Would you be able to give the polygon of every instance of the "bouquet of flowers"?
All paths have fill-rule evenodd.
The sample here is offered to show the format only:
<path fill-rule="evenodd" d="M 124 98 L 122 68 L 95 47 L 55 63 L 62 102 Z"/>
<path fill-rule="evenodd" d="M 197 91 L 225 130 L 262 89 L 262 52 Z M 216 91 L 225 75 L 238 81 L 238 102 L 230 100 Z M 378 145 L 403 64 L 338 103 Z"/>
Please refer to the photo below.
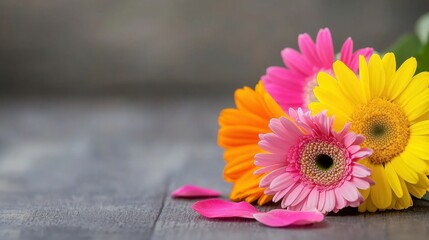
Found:
<path fill-rule="evenodd" d="M 321 221 L 326 213 L 338 211 L 346 207 L 358 207 L 359 212 L 408 209 L 413 203 L 412 197 L 422 198 L 429 189 L 429 79 L 429 46 L 428 39 L 429 27 L 422 28 L 420 23 L 419 37 L 413 36 L 404 38 L 389 51 L 383 54 L 376 53 L 371 47 L 354 50 L 352 38 L 346 39 L 339 53 L 335 54 L 330 29 L 320 29 L 314 41 L 307 33 L 298 36 L 299 51 L 288 47 L 280 53 L 285 66 L 269 67 L 254 88 L 245 87 L 235 91 L 235 108 L 224 109 L 219 116 L 218 144 L 224 149 L 225 166 L 223 175 L 225 180 L 233 184 L 229 199 L 237 203 L 215 200 L 196 203 L 193 209 L 208 217 L 243 217 L 254 218 L 269 226 L 282 226 L 294 223 L 298 225 Z M 265 204 L 270 202 L 279 203 L 280 210 L 275 210 L 270 213 L 259 213 L 250 203 Z M 406 51 L 410 46 L 417 50 L 413 52 Z M 415 56 L 405 58 L 404 53 Z"/>

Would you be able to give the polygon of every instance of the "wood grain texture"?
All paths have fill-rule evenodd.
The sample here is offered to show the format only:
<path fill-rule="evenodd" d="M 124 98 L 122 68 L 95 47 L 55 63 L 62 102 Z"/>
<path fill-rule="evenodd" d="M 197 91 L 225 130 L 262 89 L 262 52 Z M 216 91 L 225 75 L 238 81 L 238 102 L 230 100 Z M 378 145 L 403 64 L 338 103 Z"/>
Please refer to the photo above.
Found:
<path fill-rule="evenodd" d="M 416 206 L 406 211 L 369 214 L 357 214 L 352 211 L 329 217 L 324 222 L 307 228 L 279 229 L 268 228 L 250 220 L 208 220 L 193 212 L 191 206 L 196 200 L 171 199 L 170 192 L 184 184 L 195 184 L 221 190 L 225 199 L 231 186 L 222 180 L 222 151 L 216 146 L 217 115 L 221 108 L 232 104 L 222 99 L 183 99 L 171 101 L 129 101 L 109 99 L 91 100 L 34 101 L 28 100 L 0 102 L 0 239 L 224 239 L 278 239 L 427 239 L 429 224 L 429 203 L 418 201 Z M 276 206 L 261 207 L 265 211 Z"/>

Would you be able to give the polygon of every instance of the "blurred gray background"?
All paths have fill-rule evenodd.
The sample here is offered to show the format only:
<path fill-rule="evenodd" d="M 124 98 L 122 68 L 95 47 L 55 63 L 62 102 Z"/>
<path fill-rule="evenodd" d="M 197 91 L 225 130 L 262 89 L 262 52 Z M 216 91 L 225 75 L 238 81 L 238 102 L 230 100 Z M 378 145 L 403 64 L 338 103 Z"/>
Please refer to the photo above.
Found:
<path fill-rule="evenodd" d="M 285 46 L 296 47 L 298 34 L 306 31 L 315 37 L 319 28 L 330 27 L 334 37 L 336 52 L 347 36 L 352 36 L 357 47 L 372 46 L 379 50 L 383 50 L 402 34 L 413 31 L 415 21 L 422 14 L 429 11 L 429 2 L 425 0 L 404 1 L 372 0 L 361 1 L 323 0 L 316 1 L 300 0 L 291 1 L 279 0 L 264 1 L 250 0 L 227 0 L 207 1 L 185 0 L 38 0 L 0 0 L 0 92 L 1 96 L 18 95 L 51 95 L 80 96 L 103 95 L 168 97 L 192 94 L 203 95 L 231 95 L 236 87 L 254 84 L 265 71 L 267 66 L 281 64 L 280 52 Z"/>

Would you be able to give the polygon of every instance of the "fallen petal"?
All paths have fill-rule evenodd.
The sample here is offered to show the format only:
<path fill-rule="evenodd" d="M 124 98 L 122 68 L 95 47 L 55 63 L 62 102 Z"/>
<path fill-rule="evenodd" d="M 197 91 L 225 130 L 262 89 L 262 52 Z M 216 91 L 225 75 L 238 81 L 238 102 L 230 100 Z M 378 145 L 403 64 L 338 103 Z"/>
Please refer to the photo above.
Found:
<path fill-rule="evenodd" d="M 259 212 L 255 207 L 250 204 L 246 202 L 232 202 L 220 199 L 209 199 L 205 200 L 202 200 L 195 203 L 192 207 L 195 211 L 205 217 L 210 218 L 229 218 L 233 217 L 248 218 L 253 219 L 254 214 Z"/>
<path fill-rule="evenodd" d="M 172 196 L 178 198 L 188 198 L 207 197 L 217 197 L 221 195 L 221 193 L 217 191 L 210 189 L 204 188 L 197 186 L 189 185 L 185 185 L 175 190 L 172 194 Z"/>
<path fill-rule="evenodd" d="M 257 213 L 253 215 L 255 219 L 265 225 L 272 227 L 300 226 L 322 221 L 324 219 L 324 215 L 317 211 L 293 211 L 281 209 L 277 209 L 264 213 Z"/>

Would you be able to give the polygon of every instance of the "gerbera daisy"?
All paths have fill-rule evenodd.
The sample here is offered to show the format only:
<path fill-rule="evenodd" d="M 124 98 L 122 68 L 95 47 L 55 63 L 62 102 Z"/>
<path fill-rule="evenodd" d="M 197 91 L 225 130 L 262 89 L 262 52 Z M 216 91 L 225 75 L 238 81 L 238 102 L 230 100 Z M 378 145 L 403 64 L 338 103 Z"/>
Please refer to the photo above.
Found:
<path fill-rule="evenodd" d="M 223 110 L 220 114 L 219 119 L 220 128 L 218 134 L 218 144 L 225 149 L 224 156 L 226 163 L 224 170 L 224 180 L 234 183 L 230 196 L 231 200 L 252 202 L 257 200 L 260 205 L 270 201 L 271 197 L 263 194 L 264 189 L 259 188 L 259 183 L 262 176 L 256 176 L 252 173 L 257 169 L 254 164 L 254 155 L 262 150 L 258 147 L 259 138 L 259 134 L 271 131 L 268 126 L 270 119 L 286 115 L 280 107 L 265 90 L 261 81 L 256 86 L 255 90 L 247 87 L 236 90 L 235 95 L 235 100 L 236 108 L 231 108 Z"/>
<path fill-rule="evenodd" d="M 345 125 L 339 133 L 332 129 L 334 118 L 329 118 L 325 112 L 312 116 L 310 111 L 304 112 L 299 108 L 297 112 L 291 108 L 288 115 L 294 120 L 284 118 L 272 119 L 269 126 L 273 133 L 261 134 L 259 146 L 267 152 L 255 155 L 255 165 L 263 167 L 254 173 L 269 173 L 260 181 L 260 187 L 266 188 L 265 194 L 274 195 L 273 202 L 281 201 L 281 207 L 299 211 L 316 209 L 323 213 L 339 210 L 348 206 L 357 207 L 364 199 L 357 189 L 368 189 L 373 181 L 367 177 L 371 174 L 370 170 L 356 161 L 371 155 L 372 150 L 367 148 L 361 148 L 360 144 L 364 141 L 364 137 L 349 131 L 350 124 Z"/>
<path fill-rule="evenodd" d="M 262 79 L 267 91 L 278 103 L 286 112 L 291 107 L 295 109 L 299 107 L 307 109 L 309 103 L 316 101 L 312 90 L 317 84 L 316 77 L 319 72 L 325 72 L 332 75 L 332 65 L 335 60 L 335 54 L 331 34 L 329 28 L 319 30 L 315 44 L 308 34 L 300 34 L 298 38 L 298 42 L 301 53 L 291 48 L 284 49 L 281 53 L 285 67 L 269 67 Z M 362 48 L 353 53 L 353 41 L 349 37 L 342 46 L 339 57 L 346 65 L 356 72 L 358 68 L 358 56 L 361 55 L 368 57 L 372 54 L 372 48 Z"/>
<path fill-rule="evenodd" d="M 412 206 L 412 200 L 409 193 L 420 199 L 429 188 L 429 181 L 426 175 L 429 173 L 428 163 L 429 159 L 429 72 L 423 72 L 413 77 L 417 64 L 415 58 L 407 59 L 396 71 L 396 62 L 394 54 L 388 53 L 382 59 L 376 54 L 372 55 L 368 63 L 364 57 L 360 57 L 359 66 L 359 77 L 341 61 L 334 63 L 333 68 L 336 78 L 324 73 L 318 75 L 318 86 L 314 90 L 315 95 L 320 102 L 313 102 L 309 107 L 314 112 L 319 112 L 326 109 L 329 115 L 335 115 L 340 125 L 347 121 L 352 123 L 352 130 L 367 137 L 363 145 L 372 148 L 374 152 L 372 156 L 360 162 L 373 170 L 372 177 L 376 184 L 368 190 L 362 192 L 366 200 L 359 208 L 360 211 L 373 211 L 387 209 L 404 209 Z"/>

